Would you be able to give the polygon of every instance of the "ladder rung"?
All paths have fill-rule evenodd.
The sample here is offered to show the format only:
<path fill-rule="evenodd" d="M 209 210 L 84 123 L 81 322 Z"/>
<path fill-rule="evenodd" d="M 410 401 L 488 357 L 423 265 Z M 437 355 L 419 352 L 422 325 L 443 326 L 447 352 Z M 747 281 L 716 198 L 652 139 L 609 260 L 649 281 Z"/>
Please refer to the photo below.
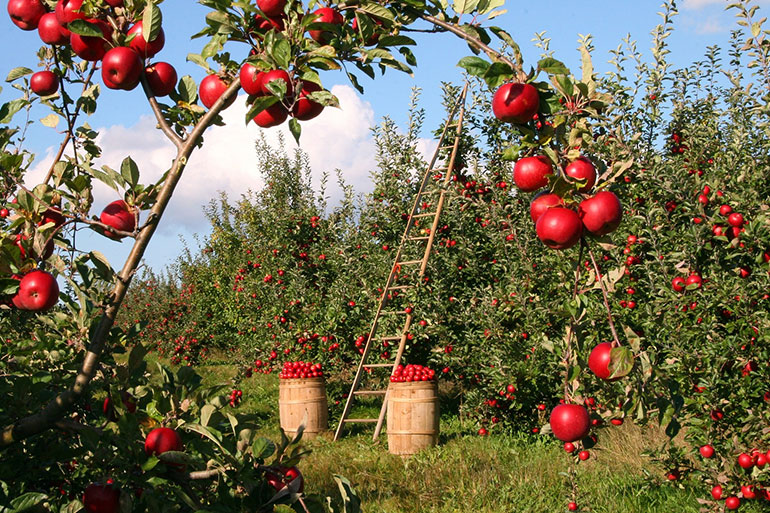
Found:
<path fill-rule="evenodd" d="M 408 261 L 401 261 L 397 263 L 400 265 L 411 265 L 418 264 L 423 262 L 423 260 L 412 260 Z"/>
<path fill-rule="evenodd" d="M 454 148 L 454 144 L 450 144 L 452 145 L 444 146 L 443 146 L 440 148 L 441 150 L 450 149 Z"/>
<path fill-rule="evenodd" d="M 414 288 L 414 285 L 400 285 L 398 286 L 392 286 L 387 288 L 387 290 L 402 290 Z"/>
<path fill-rule="evenodd" d="M 413 216 L 411 217 L 415 218 L 419 218 L 426 217 L 435 216 L 437 212 L 427 212 L 429 213 L 424 213 L 416 214 Z"/>
<path fill-rule="evenodd" d="M 449 170 L 447 166 L 442 166 L 444 167 L 433 168 L 429 171 L 432 173 L 435 172 L 441 172 Z"/>
<path fill-rule="evenodd" d="M 427 240 L 431 237 L 427 236 L 420 236 L 416 237 L 411 237 L 407 238 L 407 240 L 412 241 Z"/>
<path fill-rule="evenodd" d="M 352 419 L 348 418 L 350 419 L 344 419 L 343 422 L 348 423 L 374 423 L 378 422 L 378 419 Z"/>
<path fill-rule="evenodd" d="M 356 395 L 385 395 L 387 391 L 383 390 L 360 390 L 353 393 Z"/>
<path fill-rule="evenodd" d="M 381 310 L 380 315 L 405 315 L 408 313 L 404 311 L 382 311 Z"/>
<path fill-rule="evenodd" d="M 401 340 L 402 336 L 398 335 L 400 336 L 393 336 L 377 337 L 376 341 L 377 340 L 382 341 L 388 341 L 393 340 L 393 341 L 397 340 Z"/>
<path fill-rule="evenodd" d="M 394 365 L 391 363 L 380 363 L 376 364 L 364 364 L 363 367 L 368 368 L 378 368 L 391 367 Z"/>

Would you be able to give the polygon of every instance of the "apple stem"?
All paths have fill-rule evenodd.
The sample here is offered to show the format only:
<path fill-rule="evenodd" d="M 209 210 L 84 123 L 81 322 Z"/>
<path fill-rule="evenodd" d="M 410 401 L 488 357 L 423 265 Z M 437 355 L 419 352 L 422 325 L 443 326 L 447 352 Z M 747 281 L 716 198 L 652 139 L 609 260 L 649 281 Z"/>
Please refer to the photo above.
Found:
<path fill-rule="evenodd" d="M 585 245 L 591 260 L 594 271 L 603 296 L 603 300 L 608 317 L 608 324 L 613 336 L 613 347 L 619 347 L 622 345 L 619 339 L 614 323 L 612 315 L 607 292 L 602 279 L 602 275 L 596 261 L 593 253 L 583 238 L 581 240 L 581 246 Z"/>

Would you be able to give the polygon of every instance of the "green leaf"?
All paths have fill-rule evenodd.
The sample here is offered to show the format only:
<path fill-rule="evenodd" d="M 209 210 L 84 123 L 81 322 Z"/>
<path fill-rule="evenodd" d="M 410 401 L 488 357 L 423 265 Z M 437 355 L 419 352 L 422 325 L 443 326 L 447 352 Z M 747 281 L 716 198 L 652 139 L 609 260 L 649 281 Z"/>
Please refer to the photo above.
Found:
<path fill-rule="evenodd" d="M 260 112 L 271 106 L 279 101 L 279 98 L 275 96 L 270 95 L 255 98 L 254 102 L 251 107 L 246 114 L 245 119 L 246 124 L 253 120 L 254 117 Z"/>
<path fill-rule="evenodd" d="M 493 89 L 496 89 L 504 83 L 513 77 L 513 71 L 509 65 L 499 62 L 494 62 L 487 70 L 484 74 L 483 77 L 488 86 Z"/>
<path fill-rule="evenodd" d="M 179 93 L 180 99 L 184 102 L 191 104 L 195 103 L 197 100 L 197 86 L 195 82 L 191 76 L 185 74 L 180 80 L 177 88 Z"/>
<path fill-rule="evenodd" d="M 263 437 L 259 437 L 261 438 L 256 439 L 252 445 L 252 451 L 255 458 L 260 459 L 265 459 L 269 457 L 275 452 L 276 448 L 275 443 L 268 439 Z"/>
<path fill-rule="evenodd" d="M 282 37 L 280 37 L 274 44 L 270 55 L 280 69 L 288 69 L 291 59 L 291 46 L 288 40 Z"/>
<path fill-rule="evenodd" d="M 155 40 L 161 28 L 162 22 L 162 11 L 155 5 L 154 0 L 149 0 L 144 10 L 142 21 L 142 34 L 146 41 L 150 42 Z"/>
<path fill-rule="evenodd" d="M 367 3 L 361 6 L 360 9 L 368 14 L 385 21 L 392 22 L 395 20 L 394 14 L 388 9 L 382 6 L 372 2 L 373 3 Z"/>
<path fill-rule="evenodd" d="M 58 115 L 52 113 L 40 119 L 41 124 L 45 126 L 50 128 L 54 128 L 57 126 L 60 119 Z"/>
<path fill-rule="evenodd" d="M 361 503 L 360 499 L 353 488 L 352 485 L 348 479 L 340 475 L 335 474 L 333 477 L 338 486 L 343 503 L 343 513 L 360 513 L 361 509 Z"/>
<path fill-rule="evenodd" d="M 212 415 L 216 410 L 215 406 L 211 404 L 205 404 L 201 409 L 201 425 L 205 427 L 208 426 L 210 420 Z"/>
<path fill-rule="evenodd" d="M 299 123 L 296 118 L 292 117 L 289 122 L 289 128 L 291 133 L 295 140 L 298 145 L 300 144 L 301 128 Z"/>
<path fill-rule="evenodd" d="M 456 13 L 461 14 L 468 14 L 473 13 L 477 6 L 478 6 L 479 0 L 453 0 L 453 8 Z"/>
<path fill-rule="evenodd" d="M 21 110 L 25 106 L 29 104 L 29 102 L 23 98 L 19 98 L 4 104 L 0 108 L 0 124 L 8 124 L 12 120 L 13 116 Z"/>
<path fill-rule="evenodd" d="M 569 74 L 569 69 L 560 61 L 550 57 L 542 59 L 538 62 L 538 69 L 550 74 L 561 75 L 565 75 Z"/>
<path fill-rule="evenodd" d="M 31 509 L 39 505 L 49 498 L 46 494 L 38 492 L 29 492 L 14 498 L 11 502 L 12 513 L 22 513 Z"/>
<path fill-rule="evenodd" d="M 100 277 L 108 281 L 112 281 L 112 280 L 115 275 L 115 273 L 105 256 L 101 252 L 97 251 L 91 251 L 89 254 L 90 259 L 94 265 L 97 273 Z"/>
<path fill-rule="evenodd" d="M 611 348 L 610 356 L 610 360 L 608 368 L 611 374 L 610 377 L 612 379 L 625 377 L 633 370 L 634 364 L 634 358 L 630 348 L 624 346 Z"/>
<path fill-rule="evenodd" d="M 381 37 L 378 41 L 378 46 L 387 47 L 392 46 L 415 45 L 417 44 L 413 39 L 406 36 L 400 35 L 395 36 L 385 36 Z"/>
<path fill-rule="evenodd" d="M 474 76 L 483 77 L 485 73 L 489 70 L 491 63 L 482 58 L 473 56 L 465 56 L 456 65 L 464 69 L 470 74 Z"/>
<path fill-rule="evenodd" d="M 6 78 L 6 82 L 12 82 L 19 78 L 33 73 L 33 70 L 25 67 L 16 67 L 11 70 L 8 74 Z"/>
<path fill-rule="evenodd" d="M 129 186 L 133 187 L 137 184 L 139 177 L 139 171 L 138 167 L 130 156 L 124 159 L 121 164 L 121 175 L 126 182 Z"/>
<path fill-rule="evenodd" d="M 144 358 L 148 352 L 146 347 L 142 343 L 137 343 L 132 349 L 129 355 L 128 363 L 128 367 L 130 374 L 143 363 Z"/>
<path fill-rule="evenodd" d="M 77 19 L 68 24 L 67 28 L 73 33 L 83 36 L 101 38 L 105 37 L 101 29 L 97 24 L 89 22 L 83 19 Z"/>

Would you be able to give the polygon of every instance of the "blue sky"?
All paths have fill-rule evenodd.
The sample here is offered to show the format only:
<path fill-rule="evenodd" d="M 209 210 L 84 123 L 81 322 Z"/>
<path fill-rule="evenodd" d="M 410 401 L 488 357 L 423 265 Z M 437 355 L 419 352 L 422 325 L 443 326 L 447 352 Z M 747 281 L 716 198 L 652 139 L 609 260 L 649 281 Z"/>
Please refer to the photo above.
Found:
<path fill-rule="evenodd" d="M 376 82 L 359 76 L 366 91 L 363 98 L 352 90 L 342 72 L 326 72 L 321 80 L 341 98 L 342 111 L 326 112 L 314 121 L 305 124 L 302 145 L 308 153 L 315 174 L 340 168 L 359 192 L 367 192 L 373 145 L 367 129 L 387 114 L 403 125 L 412 87 L 423 89 L 421 106 L 427 110 L 426 127 L 429 131 L 440 123 L 442 114 L 438 93 L 441 81 L 460 81 L 462 76 L 456 61 L 470 53 L 466 45 L 449 34 L 417 35 L 418 46 L 413 50 L 419 62 L 413 76 L 390 71 Z M 521 46 L 527 67 L 535 63 L 540 53 L 531 41 L 535 33 L 545 32 L 557 57 L 577 70 L 579 56 L 576 50 L 578 34 L 594 35 L 594 66 L 599 74 L 608 71 L 609 50 L 615 48 L 628 33 L 638 44 L 638 48 L 649 57 L 650 31 L 660 22 L 658 1 L 590 0 L 586 2 L 559 0 L 524 2 L 508 0 L 507 13 L 491 22 L 507 30 Z M 203 151 L 194 155 L 168 212 L 146 254 L 147 263 L 156 270 L 174 259 L 181 247 L 180 235 L 190 242 L 192 233 L 206 233 L 207 227 L 199 208 L 221 190 L 232 196 L 260 187 L 252 143 L 259 133 L 253 125 L 247 128 L 243 123 L 244 107 L 241 100 L 224 114 L 229 127 L 209 134 Z M 102 162 L 116 168 L 124 156 L 132 154 L 149 180 L 160 175 L 173 155 L 169 145 L 156 130 L 140 89 L 131 92 L 103 90 L 99 110 L 88 122 L 101 133 L 105 154 Z M 686 0 L 678 3 L 680 10 L 674 34 L 670 39 L 671 61 L 682 67 L 702 57 L 708 45 L 726 46 L 730 30 L 736 27 L 734 13 L 724 11 L 727 0 Z M 204 71 L 184 59 L 189 52 L 199 52 L 204 40 L 188 38 L 202 27 L 207 10 L 192 0 L 166 0 L 162 5 L 167 46 L 156 59 L 173 63 L 180 75 L 189 74 L 200 81 Z M 16 65 L 37 68 L 38 33 L 18 31 L 5 13 L 0 18 L 0 46 L 3 50 L 1 77 Z M 40 157 L 31 180 L 35 180 L 50 163 L 51 150 L 60 140 L 60 135 L 50 128 L 37 127 L 29 133 L 27 147 Z M 104 252 L 117 268 L 129 249 L 129 242 L 118 243 L 93 235 L 78 240 Z M 113 199 L 116 193 L 100 188 L 95 196 L 94 214 Z M 13 98 L 17 92 L 4 83 L 0 103 Z M 275 140 L 278 129 L 267 131 L 268 140 Z M 32 118 L 41 119 L 47 112 L 35 110 Z M 425 139 L 426 152 L 431 147 L 430 139 Z M 184 11 L 174 16 L 173 9 Z"/>

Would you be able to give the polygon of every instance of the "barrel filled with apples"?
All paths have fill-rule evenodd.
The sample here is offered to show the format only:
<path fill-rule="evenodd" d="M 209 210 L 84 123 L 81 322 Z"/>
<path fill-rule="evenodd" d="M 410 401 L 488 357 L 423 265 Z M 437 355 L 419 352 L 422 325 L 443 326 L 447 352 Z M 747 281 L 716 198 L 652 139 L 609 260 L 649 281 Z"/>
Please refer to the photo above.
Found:
<path fill-rule="evenodd" d="M 388 392 L 387 424 L 388 446 L 390 453 L 405 456 L 412 455 L 424 449 L 437 445 L 439 433 L 439 413 L 438 390 L 434 370 L 418 365 L 399 365 L 392 374 Z"/>
<path fill-rule="evenodd" d="M 313 364 L 309 362 L 286 362 L 280 374 L 279 395 L 279 409 L 280 425 L 288 437 L 295 436 L 301 423 L 305 420 L 305 427 L 303 433 L 303 439 L 311 439 L 328 430 L 328 406 L 324 379 L 321 364 Z"/>

